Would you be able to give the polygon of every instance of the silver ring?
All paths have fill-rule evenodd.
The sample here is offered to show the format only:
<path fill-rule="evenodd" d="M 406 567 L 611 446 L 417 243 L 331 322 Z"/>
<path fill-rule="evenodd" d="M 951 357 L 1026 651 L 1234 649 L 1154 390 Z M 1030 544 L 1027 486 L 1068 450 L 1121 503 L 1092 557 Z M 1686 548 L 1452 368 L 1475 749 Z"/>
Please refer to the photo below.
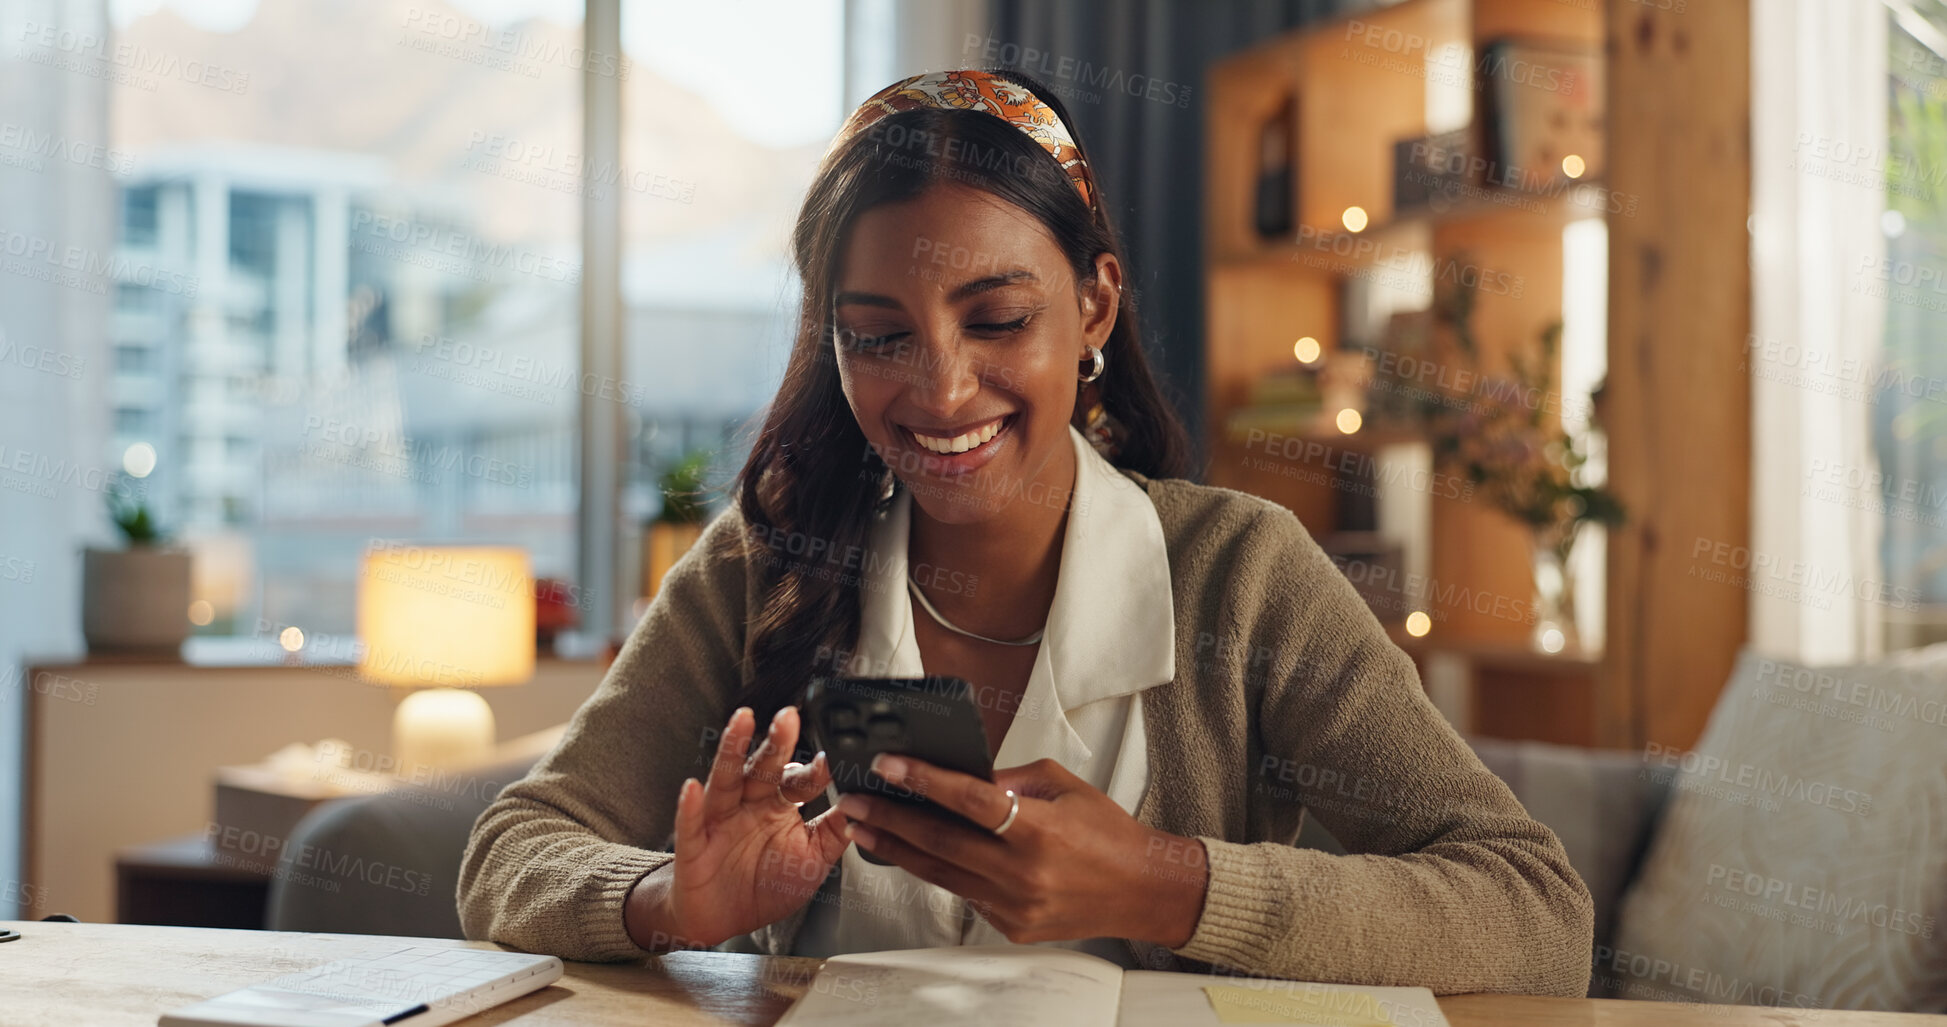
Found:
<path fill-rule="evenodd" d="M 1019 796 L 1009 788 L 1006 793 L 1011 803 L 1010 811 L 1001 824 L 991 830 L 995 836 L 1001 836 L 1010 828 L 1019 812 Z"/>

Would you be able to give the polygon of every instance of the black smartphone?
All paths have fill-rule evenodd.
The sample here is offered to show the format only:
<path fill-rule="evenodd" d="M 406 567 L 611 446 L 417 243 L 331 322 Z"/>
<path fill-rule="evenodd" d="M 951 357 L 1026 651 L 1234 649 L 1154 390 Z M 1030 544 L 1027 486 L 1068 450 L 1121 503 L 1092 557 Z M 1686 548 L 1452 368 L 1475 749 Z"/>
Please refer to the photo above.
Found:
<path fill-rule="evenodd" d="M 857 792 L 916 806 L 923 806 L 972 826 L 985 828 L 933 803 L 917 791 L 890 784 L 869 770 L 872 759 L 880 753 L 905 755 L 991 782 L 993 757 L 970 683 L 961 678 L 937 675 L 920 678 L 863 678 L 817 677 L 808 686 L 803 712 L 815 743 L 825 752 L 835 788 L 841 794 Z M 860 856 L 877 865 L 890 865 L 861 847 Z"/>

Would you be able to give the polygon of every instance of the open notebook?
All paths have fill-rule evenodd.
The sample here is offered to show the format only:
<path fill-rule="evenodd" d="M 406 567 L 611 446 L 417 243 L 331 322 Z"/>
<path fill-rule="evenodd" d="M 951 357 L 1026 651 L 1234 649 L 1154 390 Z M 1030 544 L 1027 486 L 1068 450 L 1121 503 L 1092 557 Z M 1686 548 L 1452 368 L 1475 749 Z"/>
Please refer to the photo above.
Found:
<path fill-rule="evenodd" d="M 876 1027 L 880 1025 L 939 1027 L 998 1024 L 1063 1027 L 1189 1027 L 1226 1024 L 1303 1024 L 1327 1027 L 1448 1027 L 1431 991 L 1425 988 L 1344 986 L 1199 974 L 1129 970 L 1085 953 L 1047 946 L 971 946 L 861 953 L 827 958 L 804 995 L 779 1023 L 779 1027 Z"/>

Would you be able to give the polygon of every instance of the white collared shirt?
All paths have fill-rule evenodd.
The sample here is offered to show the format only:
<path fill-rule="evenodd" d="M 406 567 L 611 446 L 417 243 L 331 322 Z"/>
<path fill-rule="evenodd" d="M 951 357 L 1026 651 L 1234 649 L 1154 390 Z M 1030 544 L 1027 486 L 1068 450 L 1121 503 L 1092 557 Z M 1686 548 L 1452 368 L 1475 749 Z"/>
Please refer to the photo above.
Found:
<path fill-rule="evenodd" d="M 1105 793 L 1133 815 L 1149 782 L 1140 691 L 1174 679 L 1174 618 L 1168 560 L 1160 519 L 1145 491 L 1108 462 L 1070 425 L 1077 469 L 1049 617 L 1021 703 L 995 755 L 996 768 L 1020 766 L 1048 756 Z M 820 957 L 858 951 L 1006 943 L 1005 937 L 968 907 L 966 901 L 897 867 L 873 865 L 850 846 L 843 855 L 837 888 L 829 885 L 817 895 L 793 946 L 793 954 Z M 902 488 L 871 531 L 858 646 L 847 672 L 856 676 L 919 677 L 925 674 L 914 631 L 915 605 L 906 588 L 911 493 Z M 1088 951 L 1127 966 L 1136 965 L 1120 939 L 1097 938 L 1048 943 Z M 1015 502 L 1039 500 L 1024 493 Z"/>

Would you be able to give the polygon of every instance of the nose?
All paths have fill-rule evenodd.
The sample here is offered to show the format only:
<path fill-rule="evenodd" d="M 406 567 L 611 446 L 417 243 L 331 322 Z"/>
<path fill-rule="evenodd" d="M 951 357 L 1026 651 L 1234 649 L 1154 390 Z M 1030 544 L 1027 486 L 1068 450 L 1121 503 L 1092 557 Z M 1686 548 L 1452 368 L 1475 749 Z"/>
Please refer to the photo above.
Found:
<path fill-rule="evenodd" d="M 918 350 L 919 365 L 909 380 L 908 397 L 912 406 L 945 424 L 981 390 L 981 363 L 978 348 L 964 345 L 956 331 L 929 331 L 927 340 Z"/>

